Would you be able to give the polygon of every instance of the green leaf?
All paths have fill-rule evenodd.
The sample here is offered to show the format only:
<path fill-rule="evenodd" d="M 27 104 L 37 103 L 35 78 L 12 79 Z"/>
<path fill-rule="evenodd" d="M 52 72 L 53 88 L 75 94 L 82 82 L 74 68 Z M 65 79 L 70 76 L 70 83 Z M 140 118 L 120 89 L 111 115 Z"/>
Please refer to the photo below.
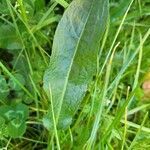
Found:
<path fill-rule="evenodd" d="M 131 2 L 131 0 L 124 0 L 126 1 L 121 1 L 117 4 L 118 5 L 111 10 L 111 16 L 110 14 L 111 18 L 112 23 L 113 22 L 118 21 L 119 18 L 123 16 L 126 11 L 128 7 Z"/>
<path fill-rule="evenodd" d="M 27 106 L 23 104 L 19 103 L 21 104 L 19 104 L 12 106 L 2 106 L 0 107 L 0 111 L 1 117 L 5 118 L 6 121 L 4 122 L 7 122 L 8 135 L 13 138 L 16 138 L 21 136 L 25 133 L 26 129 L 26 122 L 25 122 L 27 118 L 29 115 L 29 111 Z"/>
<path fill-rule="evenodd" d="M 0 24 L 0 48 L 9 49 L 20 49 L 22 48 L 22 44 L 20 40 L 18 35 L 17 34 L 15 30 L 15 28 L 11 27 L 13 26 Z"/>
<path fill-rule="evenodd" d="M 0 140 L 3 139 L 3 138 L 8 136 L 8 131 L 6 123 L 4 118 L 0 116 Z"/>
<path fill-rule="evenodd" d="M 7 5 L 6 0 L 0 0 L 0 15 L 5 15 L 3 16 L 7 15 L 10 15 L 10 12 Z M 11 0 L 11 4 L 13 4 L 14 5 L 16 0 Z"/>
<path fill-rule="evenodd" d="M 108 13 L 108 0 L 74 0 L 70 5 L 64 14 L 57 28 L 54 39 L 53 48 L 52 54 L 49 67 L 45 74 L 44 79 L 44 88 L 48 95 L 51 87 L 52 94 L 52 98 L 54 110 L 56 121 L 58 123 L 58 127 L 62 128 L 66 128 L 70 125 L 72 121 L 72 117 L 78 108 L 78 107 L 86 92 L 87 87 L 93 76 L 96 72 L 97 58 L 100 41 L 104 32 L 107 23 Z M 53 125 L 52 116 L 50 118 Z"/>
<path fill-rule="evenodd" d="M 8 10 L 6 2 L 3 0 L 1 0 L 0 5 L 0 14 L 8 14 L 9 12 L 9 10 Z"/>
<path fill-rule="evenodd" d="M 10 135 L 12 138 L 16 138 L 20 137 L 24 134 L 26 130 L 26 126 L 25 122 L 22 122 L 22 123 L 18 125 L 17 123 L 17 125 L 13 124 L 11 123 L 13 122 L 9 123 L 7 128 L 8 128 L 9 137 Z"/>
<path fill-rule="evenodd" d="M 12 90 L 19 91 L 23 89 L 15 82 L 13 78 L 10 78 L 9 82 L 8 83 Z M 17 73 L 13 75 L 15 76 L 14 77 L 23 85 L 25 85 L 25 80 L 23 76 L 21 74 Z"/>
<path fill-rule="evenodd" d="M 9 88 L 7 83 L 6 82 L 6 78 L 5 80 L 4 76 L 0 75 L 0 100 L 3 100 L 8 96 L 9 92 Z"/>
<path fill-rule="evenodd" d="M 45 1 L 43 0 L 35 0 L 34 4 L 35 2 L 35 8 L 37 12 L 44 8 L 45 4 Z"/>

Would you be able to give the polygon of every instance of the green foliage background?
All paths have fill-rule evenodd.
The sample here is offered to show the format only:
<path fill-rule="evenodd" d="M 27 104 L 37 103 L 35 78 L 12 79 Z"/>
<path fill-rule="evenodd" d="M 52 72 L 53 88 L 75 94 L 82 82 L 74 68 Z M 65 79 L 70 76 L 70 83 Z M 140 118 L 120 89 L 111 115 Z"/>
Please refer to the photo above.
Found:
<path fill-rule="evenodd" d="M 0 149 L 38 149 L 111 149 L 150 149 L 150 130 L 149 107 L 150 109 L 149 97 L 145 100 L 143 97 L 144 93 L 141 87 L 145 76 L 150 70 L 150 41 L 148 37 L 150 33 L 150 4 L 149 0 L 117 0 L 110 0 L 110 15 L 109 24 L 100 46 L 99 60 L 97 64 L 97 69 L 100 74 L 96 75 L 90 84 L 86 95 L 78 111 L 75 116 L 72 124 L 68 130 L 59 130 L 56 132 L 47 130 L 49 123 L 44 117 L 50 105 L 49 100 L 43 89 L 43 75 L 49 63 L 54 35 L 57 25 L 65 10 L 68 6 L 71 0 L 53 0 L 49 1 L 39 0 L 1 0 L 0 3 Z"/>

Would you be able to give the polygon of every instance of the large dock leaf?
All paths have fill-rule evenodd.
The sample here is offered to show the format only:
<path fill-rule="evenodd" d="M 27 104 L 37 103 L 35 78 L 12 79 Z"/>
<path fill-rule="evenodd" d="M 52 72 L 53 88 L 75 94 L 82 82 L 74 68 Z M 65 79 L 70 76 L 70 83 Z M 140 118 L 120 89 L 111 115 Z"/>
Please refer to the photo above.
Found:
<path fill-rule="evenodd" d="M 54 108 L 55 117 L 59 127 L 63 128 L 68 126 L 72 122 L 72 118 L 78 107 L 86 92 L 87 87 L 93 76 L 96 72 L 97 58 L 100 40 L 105 30 L 108 14 L 108 0 L 74 0 L 67 9 L 58 25 L 55 35 L 54 40 L 52 51 L 52 54 L 49 67 L 46 72 L 44 78 L 44 88 L 48 95 L 51 87 L 52 96 L 52 100 Z M 52 117 L 51 122 L 53 125 Z"/>

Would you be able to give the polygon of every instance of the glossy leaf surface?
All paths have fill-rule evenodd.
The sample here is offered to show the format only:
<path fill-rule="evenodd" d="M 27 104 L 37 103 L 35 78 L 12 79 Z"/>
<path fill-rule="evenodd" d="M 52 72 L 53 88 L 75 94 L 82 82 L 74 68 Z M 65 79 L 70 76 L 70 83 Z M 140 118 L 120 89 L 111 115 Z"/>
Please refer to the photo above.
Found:
<path fill-rule="evenodd" d="M 44 78 L 44 88 L 48 95 L 51 88 L 52 95 L 52 99 L 56 121 L 58 121 L 58 126 L 61 128 L 65 128 L 72 123 L 72 117 L 76 111 L 87 90 L 87 87 L 93 76 L 96 72 L 97 59 L 98 51 L 100 43 L 100 40 L 105 30 L 108 14 L 108 0 L 74 0 L 67 9 L 62 18 L 57 28 L 54 39 L 53 45 L 53 49 L 49 67 L 46 72 Z M 53 125 L 53 121 L 50 119 L 51 126 Z"/>

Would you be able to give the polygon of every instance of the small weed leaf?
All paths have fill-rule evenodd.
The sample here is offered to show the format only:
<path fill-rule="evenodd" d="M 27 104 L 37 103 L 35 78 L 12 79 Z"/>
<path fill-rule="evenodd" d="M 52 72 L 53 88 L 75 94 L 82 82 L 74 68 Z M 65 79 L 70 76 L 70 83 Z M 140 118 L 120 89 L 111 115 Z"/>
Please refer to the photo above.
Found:
<path fill-rule="evenodd" d="M 10 78 L 9 82 L 8 83 L 11 89 L 11 90 L 20 91 L 21 89 L 21 87 L 13 80 L 15 79 Z M 23 76 L 24 75 L 19 74 L 15 74 L 14 77 L 23 85 L 25 85 L 25 80 Z"/>
<path fill-rule="evenodd" d="M 24 123 L 24 115 L 22 111 L 17 111 L 17 112 L 13 110 L 11 110 L 7 112 L 3 115 L 7 116 L 7 119 L 8 117 L 10 121 L 11 119 L 11 124 L 17 128 L 19 128 L 21 125 L 23 121 Z"/>
<path fill-rule="evenodd" d="M 0 24 L 0 35 L 4 35 L 0 37 L 0 48 L 10 49 L 12 50 L 16 49 L 20 49 L 22 48 L 22 44 L 15 30 L 16 29 L 9 25 L 5 25 L 1 24 L 3 25 Z"/>
<path fill-rule="evenodd" d="M 2 117 L 6 119 L 5 120 L 7 124 L 8 132 L 10 137 L 15 138 L 19 137 L 23 135 L 26 129 L 26 120 L 29 114 L 28 109 L 28 107 L 26 105 L 22 104 L 18 104 L 14 106 L 1 106 L 0 109 L 0 114 L 2 114 Z"/>

